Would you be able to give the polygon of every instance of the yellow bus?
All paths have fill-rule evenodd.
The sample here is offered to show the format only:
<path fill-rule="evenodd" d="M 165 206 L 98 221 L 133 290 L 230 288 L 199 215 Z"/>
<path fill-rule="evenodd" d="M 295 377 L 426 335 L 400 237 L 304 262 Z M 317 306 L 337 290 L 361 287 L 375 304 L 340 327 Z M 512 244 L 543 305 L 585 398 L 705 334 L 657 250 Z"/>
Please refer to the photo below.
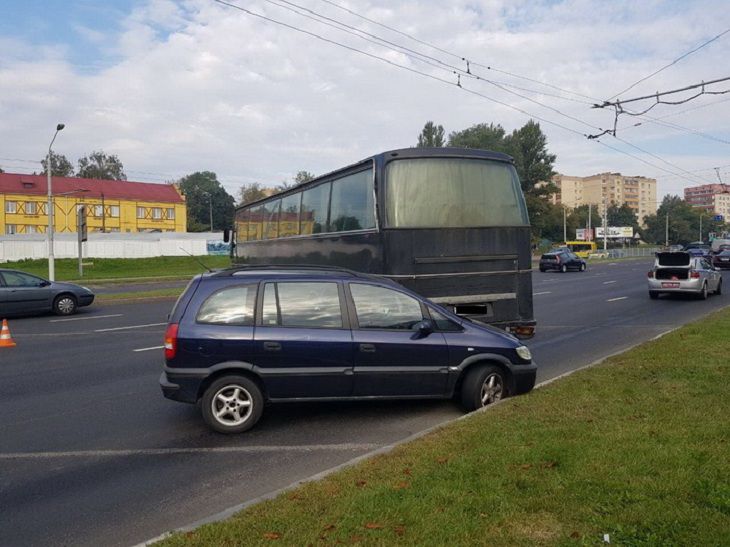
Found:
<path fill-rule="evenodd" d="M 565 247 L 569 248 L 571 252 L 582 258 L 588 258 L 588 256 L 596 251 L 597 247 L 596 243 L 593 241 L 566 241 L 564 244 Z"/>

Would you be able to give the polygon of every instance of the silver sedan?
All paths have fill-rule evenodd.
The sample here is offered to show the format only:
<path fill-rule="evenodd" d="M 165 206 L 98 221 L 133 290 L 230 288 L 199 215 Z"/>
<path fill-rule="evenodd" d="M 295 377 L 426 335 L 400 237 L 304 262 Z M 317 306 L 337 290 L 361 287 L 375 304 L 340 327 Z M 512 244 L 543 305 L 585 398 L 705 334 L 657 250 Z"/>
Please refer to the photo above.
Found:
<path fill-rule="evenodd" d="M 721 294 L 722 290 L 722 275 L 706 258 L 692 255 L 687 252 L 659 252 L 656 256 L 654 268 L 648 273 L 648 283 L 649 295 L 653 300 L 663 293 L 684 293 L 693 294 L 705 300 L 710 293 Z"/>

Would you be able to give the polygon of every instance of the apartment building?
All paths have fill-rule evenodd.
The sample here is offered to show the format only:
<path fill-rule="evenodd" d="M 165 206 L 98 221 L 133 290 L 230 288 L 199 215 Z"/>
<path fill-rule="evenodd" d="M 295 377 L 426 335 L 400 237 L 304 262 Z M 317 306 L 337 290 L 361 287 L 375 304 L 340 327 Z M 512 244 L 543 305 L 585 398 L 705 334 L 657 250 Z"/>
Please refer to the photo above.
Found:
<path fill-rule="evenodd" d="M 726 184 L 721 183 L 719 184 L 709 184 L 684 188 L 684 199 L 690 204 L 696 207 L 700 207 L 707 211 L 709 215 L 722 215 L 727 220 L 730 216 L 730 186 Z"/>
<path fill-rule="evenodd" d="M 572 208 L 583 205 L 591 204 L 602 206 L 603 204 L 628 205 L 636 214 L 640 224 L 643 224 L 645 216 L 655 213 L 657 208 L 656 179 L 639 176 L 624 176 L 619 173 L 603 173 L 585 177 L 577 177 L 558 174 L 553 177 L 552 181 L 561 191 L 550 198 L 554 203 L 561 203 Z"/>
<path fill-rule="evenodd" d="M 54 232 L 76 232 L 77 220 L 77 211 L 81 205 L 86 205 L 88 230 L 102 232 L 186 232 L 186 202 L 174 185 L 64 177 L 53 177 L 52 182 L 54 221 Z M 0 173 L 0 234 L 20 234 L 45 233 L 48 226 L 47 203 L 47 179 L 45 175 L 33 175 Z"/>

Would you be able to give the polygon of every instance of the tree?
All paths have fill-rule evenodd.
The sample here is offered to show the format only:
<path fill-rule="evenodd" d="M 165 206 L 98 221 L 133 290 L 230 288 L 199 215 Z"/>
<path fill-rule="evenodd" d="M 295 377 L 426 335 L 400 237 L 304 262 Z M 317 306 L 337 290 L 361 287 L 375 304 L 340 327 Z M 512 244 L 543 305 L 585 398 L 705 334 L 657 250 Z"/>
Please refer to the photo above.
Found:
<path fill-rule="evenodd" d="M 483 123 L 474 125 L 467 129 L 449 134 L 448 142 L 448 146 L 453 147 L 458 147 L 480 149 L 502 152 L 506 152 L 505 135 L 505 131 L 501 125 L 487 124 Z"/>
<path fill-rule="evenodd" d="M 294 184 L 297 185 L 307 182 L 315 178 L 314 174 L 311 173 L 305 170 L 300 170 L 302 171 L 298 171 L 294 178 Z"/>
<path fill-rule="evenodd" d="M 124 173 L 123 166 L 121 162 L 116 155 L 108 155 L 101 151 L 93 151 L 92 153 L 78 160 L 78 165 L 77 176 L 83 178 L 114 180 L 127 180 L 126 174 Z"/>
<path fill-rule="evenodd" d="M 554 175 L 553 166 L 557 155 L 547 153 L 547 137 L 541 130 L 539 123 L 530 120 L 521 128 L 505 138 L 506 149 L 507 153 L 513 156 L 516 168 L 519 176 L 523 191 L 530 192 L 535 190 L 535 185 L 541 182 L 550 181 Z"/>
<path fill-rule="evenodd" d="M 443 147 L 445 142 L 444 137 L 444 128 L 440 125 L 436 125 L 431 121 L 427 121 L 421 133 L 418 137 L 418 142 L 417 147 Z"/>
<path fill-rule="evenodd" d="M 639 227 L 638 219 L 633 209 L 626 204 L 619 206 L 613 204 L 608 207 L 607 214 L 607 221 L 609 226 L 631 226 L 636 231 Z"/>
<path fill-rule="evenodd" d="M 724 226 L 722 222 L 714 221 L 712 214 L 701 208 L 694 207 L 676 195 L 666 195 L 663 200 L 655 215 L 649 215 L 645 217 L 645 228 L 641 230 L 642 237 L 645 241 L 657 244 L 664 244 L 668 240 L 668 244 L 686 244 L 700 239 L 700 223 L 702 227 L 702 239 L 706 240 L 708 232 L 718 232 L 723 230 Z M 667 237 L 667 225 L 668 226 L 668 239 Z"/>
<path fill-rule="evenodd" d="M 51 151 L 51 166 L 52 170 L 51 172 L 53 176 L 65 177 L 69 177 L 73 176 L 73 166 L 66 156 L 55 152 Z M 41 161 L 42 169 L 41 175 L 47 175 L 47 157 L 44 157 Z"/>
<path fill-rule="evenodd" d="M 205 171 L 192 173 L 179 180 L 179 187 L 186 199 L 188 224 L 188 231 L 206 231 L 210 229 L 210 213 L 212 207 L 213 230 L 221 230 L 232 226 L 234 211 L 234 198 L 226 192 L 214 172 Z"/>
<path fill-rule="evenodd" d="M 252 183 L 250 184 L 242 185 L 239 190 L 239 205 L 244 205 L 263 198 L 267 196 L 268 194 L 265 188 L 259 183 Z"/>

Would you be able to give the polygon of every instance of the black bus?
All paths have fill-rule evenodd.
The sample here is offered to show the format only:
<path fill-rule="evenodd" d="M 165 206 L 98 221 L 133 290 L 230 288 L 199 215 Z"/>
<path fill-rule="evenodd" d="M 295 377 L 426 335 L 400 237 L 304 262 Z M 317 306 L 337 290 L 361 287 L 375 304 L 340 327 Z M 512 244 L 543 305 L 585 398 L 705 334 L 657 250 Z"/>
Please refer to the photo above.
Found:
<path fill-rule="evenodd" d="M 499 326 L 521 337 L 534 335 L 532 295 L 530 229 L 524 198 L 512 159 L 505 154 L 471 149 L 443 148 L 410 148 L 381 153 L 271 196 L 237 208 L 235 216 L 235 240 L 232 250 L 233 262 L 241 264 L 289 264 L 337 266 L 380 275 L 392 279 L 461 315 Z"/>

